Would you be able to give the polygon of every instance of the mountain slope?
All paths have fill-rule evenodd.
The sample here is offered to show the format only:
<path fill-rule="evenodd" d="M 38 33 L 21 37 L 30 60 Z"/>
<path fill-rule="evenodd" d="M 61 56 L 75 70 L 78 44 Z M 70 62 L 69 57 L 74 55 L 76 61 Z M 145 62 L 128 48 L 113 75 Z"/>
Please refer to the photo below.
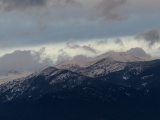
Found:
<path fill-rule="evenodd" d="M 85 68 L 78 67 L 79 70 L 72 71 L 54 68 L 55 67 L 50 67 L 32 74 L 25 78 L 14 80 L 0 85 L 0 118 L 8 120 L 14 119 L 19 120 L 63 120 L 115 120 L 119 119 L 128 120 L 141 120 L 143 119 L 148 120 L 159 119 L 160 117 L 159 113 L 160 109 L 160 60 L 149 61 L 131 62 L 121 62 L 113 60 L 114 59 L 104 58 L 89 66 Z"/>
<path fill-rule="evenodd" d="M 108 117 L 104 115 L 111 110 L 109 108 L 118 106 L 122 104 L 126 104 L 126 102 L 132 102 L 132 99 L 138 98 L 145 95 L 139 91 L 135 90 L 131 88 L 116 84 L 109 83 L 106 81 L 91 78 L 66 70 L 61 70 L 51 67 L 35 73 L 25 78 L 20 80 L 16 80 L 0 85 L 0 116 L 7 119 L 7 120 L 12 119 L 19 119 L 28 120 L 26 119 L 35 120 L 33 119 L 43 120 L 47 119 L 49 120 L 53 119 L 60 120 L 65 120 L 74 119 L 79 120 L 83 119 L 86 120 L 90 120 L 95 118 L 100 119 L 100 117 Z M 98 110 L 98 113 L 94 113 Z M 104 114 L 100 113 L 104 111 Z M 82 113 L 85 116 L 81 116 Z"/>
<path fill-rule="evenodd" d="M 153 60 L 155 61 L 144 62 L 128 63 L 126 67 L 122 70 L 110 73 L 110 74 L 105 75 L 97 76 L 98 79 L 102 79 L 112 83 L 118 84 L 134 88 L 135 89 L 147 88 L 145 89 L 154 88 L 159 88 L 155 86 L 160 86 L 159 79 L 160 81 L 160 60 Z"/>
<path fill-rule="evenodd" d="M 82 76 L 77 74 L 70 71 L 64 70 L 59 70 L 55 68 L 51 67 L 50 67 L 43 70 L 30 75 L 28 77 L 15 80 L 9 82 L 4 84 L 0 85 L 0 98 L 1 102 L 11 101 L 13 99 L 24 99 L 29 100 L 33 98 L 34 99 L 36 99 L 42 96 L 47 93 L 51 93 L 55 91 L 58 91 L 62 89 L 68 89 L 73 88 L 78 85 L 82 84 L 82 81 L 87 81 L 88 77 Z"/>

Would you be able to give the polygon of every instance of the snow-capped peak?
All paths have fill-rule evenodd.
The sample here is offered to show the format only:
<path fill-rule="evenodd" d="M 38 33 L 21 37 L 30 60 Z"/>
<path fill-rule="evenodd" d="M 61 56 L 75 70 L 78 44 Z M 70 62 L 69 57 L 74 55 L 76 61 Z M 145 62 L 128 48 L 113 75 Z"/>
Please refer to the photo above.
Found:
<path fill-rule="evenodd" d="M 115 61 L 124 62 L 133 62 L 144 61 L 148 61 L 152 59 L 148 59 L 146 58 L 144 59 L 143 57 L 137 56 L 136 55 L 125 52 L 117 52 L 111 51 L 109 52 L 108 52 L 99 56 L 98 55 L 98 59 L 110 58 L 111 59 Z"/>
<path fill-rule="evenodd" d="M 148 54 L 141 48 L 136 47 L 138 48 L 131 48 L 131 49 L 126 51 L 127 54 L 130 54 L 140 58 L 144 61 L 148 61 L 152 60 L 152 59 L 151 55 Z"/>
<path fill-rule="evenodd" d="M 78 67 L 85 68 L 96 63 L 97 62 L 103 59 L 109 59 L 114 61 L 125 62 L 132 62 L 145 61 L 149 61 L 153 59 L 141 49 L 140 53 L 142 54 L 136 54 L 134 53 L 139 51 L 139 49 L 137 48 L 129 50 L 126 52 L 120 52 L 110 51 L 106 53 L 96 57 L 92 58 L 88 58 L 81 60 L 73 60 L 65 61 L 56 66 L 58 68 L 63 69 L 76 68 Z M 141 55 L 143 56 L 140 56 Z"/>

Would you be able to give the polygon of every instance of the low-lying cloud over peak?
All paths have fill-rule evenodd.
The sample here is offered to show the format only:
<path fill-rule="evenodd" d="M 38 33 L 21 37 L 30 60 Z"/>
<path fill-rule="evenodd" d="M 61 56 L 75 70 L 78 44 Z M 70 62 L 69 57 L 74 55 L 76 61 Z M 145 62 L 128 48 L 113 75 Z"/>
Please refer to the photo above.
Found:
<path fill-rule="evenodd" d="M 123 46 L 124 46 L 124 44 L 122 40 L 121 39 L 117 39 L 116 38 L 115 43 L 120 45 Z"/>
<path fill-rule="evenodd" d="M 19 72 L 28 71 L 34 72 L 35 71 L 40 69 L 44 67 L 51 66 L 53 66 L 69 60 L 80 61 L 90 58 L 98 56 L 99 54 L 96 55 L 91 57 L 89 54 L 83 54 L 79 52 L 74 55 L 75 56 L 70 56 L 70 53 L 65 50 L 67 48 L 65 48 L 58 51 L 57 55 L 53 56 L 47 56 L 42 58 L 42 56 L 45 56 L 45 49 L 41 49 L 38 51 L 34 51 L 28 50 L 22 51 L 18 50 L 13 52 L 13 53 L 6 54 L 0 57 L 0 75 L 3 74 L 8 73 L 8 71 L 13 70 L 15 70 Z M 131 54 L 140 58 L 147 60 L 152 60 L 152 59 L 151 55 L 147 54 L 142 48 L 133 48 L 127 51 L 126 52 L 126 53 Z M 82 49 L 81 47 L 80 49 Z M 90 51 L 89 49 L 88 51 Z"/>
<path fill-rule="evenodd" d="M 139 47 L 135 48 L 131 48 L 131 49 L 126 51 L 126 53 L 131 54 L 133 55 L 141 58 L 152 59 L 151 55 L 147 54 L 142 48 L 137 48 Z"/>
<path fill-rule="evenodd" d="M 53 65 L 53 61 L 52 63 L 51 59 L 47 58 L 42 60 L 41 57 L 42 53 L 43 54 L 41 51 L 35 52 L 37 51 L 29 51 L 31 50 L 23 51 L 17 50 L 12 53 L 4 55 L 5 56 L 0 57 L 0 74 L 2 74 L 6 73 L 10 70 L 15 70 L 19 72 L 20 71 L 33 71 L 38 70 L 44 67 L 51 65 Z"/>

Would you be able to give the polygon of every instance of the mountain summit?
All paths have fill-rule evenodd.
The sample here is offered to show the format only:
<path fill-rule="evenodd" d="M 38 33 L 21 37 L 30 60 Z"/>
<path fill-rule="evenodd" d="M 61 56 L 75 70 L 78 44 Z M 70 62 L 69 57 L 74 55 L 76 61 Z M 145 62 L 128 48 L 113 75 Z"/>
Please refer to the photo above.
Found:
<path fill-rule="evenodd" d="M 69 70 L 74 72 L 78 72 L 86 76 L 91 76 L 89 77 L 98 76 L 103 74 L 107 74 L 109 73 L 118 71 L 123 70 L 127 65 L 128 67 L 128 63 L 141 62 L 147 61 L 151 61 L 152 60 L 151 56 L 150 56 L 144 52 L 141 48 L 134 48 L 132 49 L 131 49 L 126 52 L 118 52 L 110 51 L 106 53 L 96 57 L 92 58 L 88 58 L 81 60 L 75 60 L 65 61 L 56 66 L 56 68 L 60 69 L 64 69 Z M 140 53 L 136 53 L 139 51 L 140 51 Z"/>
<path fill-rule="evenodd" d="M 96 63 L 97 62 L 103 59 L 108 59 L 113 61 L 124 62 L 132 62 L 147 61 L 151 61 L 152 59 L 152 57 L 146 53 L 145 52 L 143 49 L 139 48 L 133 48 L 125 52 L 120 52 L 110 51 L 101 55 L 100 55 L 96 57 L 88 58 L 80 60 L 73 60 L 65 61 L 57 65 L 56 67 L 62 69 L 67 69 L 71 67 L 77 67 L 75 66 L 85 68 Z"/>

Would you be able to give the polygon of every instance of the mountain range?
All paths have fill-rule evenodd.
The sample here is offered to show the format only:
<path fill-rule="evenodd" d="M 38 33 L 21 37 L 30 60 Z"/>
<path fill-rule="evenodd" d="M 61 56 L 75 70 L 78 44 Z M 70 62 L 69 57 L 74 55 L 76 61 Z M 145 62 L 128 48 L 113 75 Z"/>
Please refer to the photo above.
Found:
<path fill-rule="evenodd" d="M 149 120 L 153 120 L 160 119 L 160 72 L 160 60 L 154 60 L 147 54 L 142 51 L 143 55 L 142 57 L 139 55 L 133 49 L 126 52 L 115 52 L 111 51 L 102 55 L 98 56 L 94 58 L 88 58 L 81 60 L 72 60 L 63 62 L 58 65 L 54 67 L 49 67 L 31 74 L 26 77 L 20 78 L 6 82 L 0 85 L 0 119 L 5 120 L 119 120 L 143 120 L 141 119 Z"/>

